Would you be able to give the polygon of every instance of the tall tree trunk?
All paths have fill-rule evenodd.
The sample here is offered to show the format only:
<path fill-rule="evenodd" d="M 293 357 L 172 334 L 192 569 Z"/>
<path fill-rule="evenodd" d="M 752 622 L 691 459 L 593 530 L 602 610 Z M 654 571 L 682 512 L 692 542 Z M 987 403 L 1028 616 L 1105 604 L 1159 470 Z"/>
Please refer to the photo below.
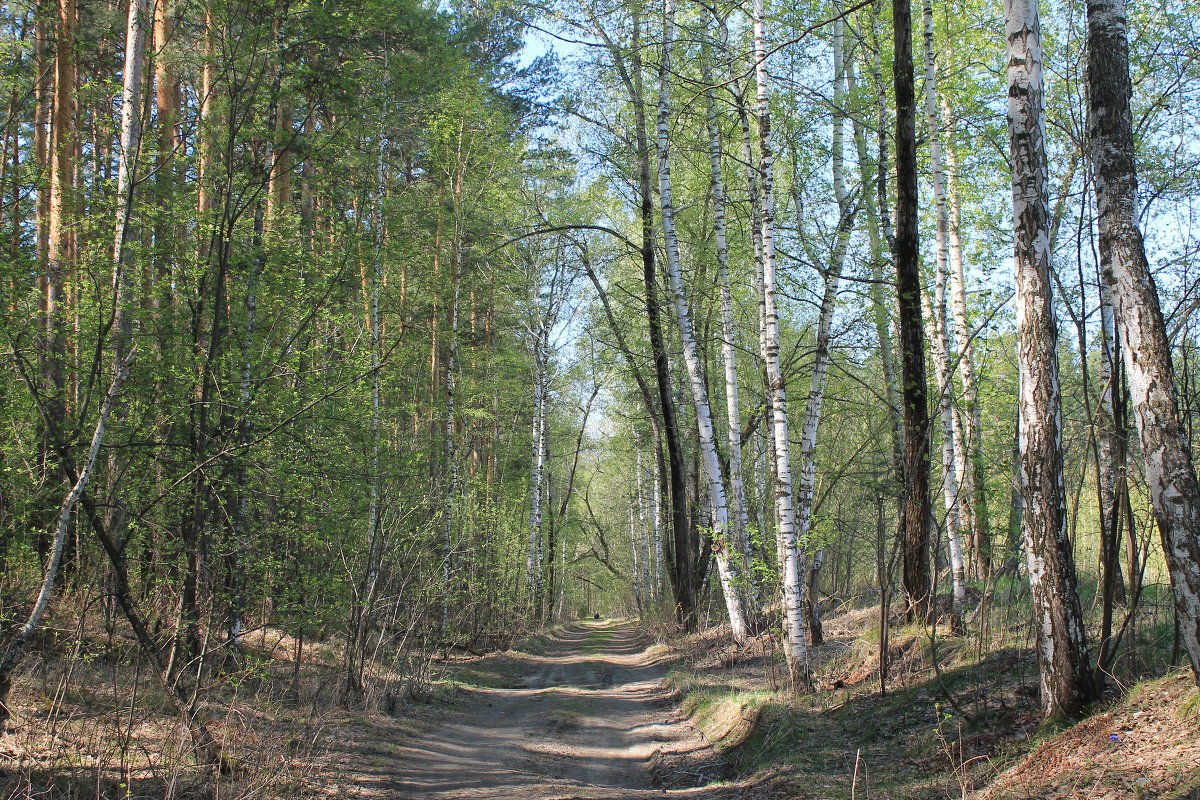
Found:
<path fill-rule="evenodd" d="M 1061 438 L 1062 414 L 1057 355 L 1058 331 L 1053 307 L 1049 239 L 1048 181 L 1043 108 L 1042 55 L 1037 0 L 1005 0 L 1005 16 L 1008 47 L 1008 124 L 1010 132 L 1015 238 L 1017 330 L 1020 379 L 1020 448 L 1025 512 L 1023 526 L 1037 640 L 1043 716 L 1049 719 L 1076 714 L 1092 696 L 1090 671 L 1071 546 L 1067 531 Z"/>
<path fill-rule="evenodd" d="M 792 690 L 806 688 L 812 683 L 805 631 L 804 608 L 804 559 L 797 536 L 791 469 L 789 433 L 786 406 L 786 388 L 780 360 L 780 343 L 776 294 L 776 271 L 774 237 L 773 182 L 774 156 L 772 140 L 763 0 L 753 0 L 752 13 L 760 162 L 761 200 L 762 281 L 761 302 L 763 320 L 761 341 L 762 355 L 767 377 L 768 401 L 771 412 L 771 435 L 774 452 L 774 492 L 777 532 L 781 562 L 786 657 Z"/>
<path fill-rule="evenodd" d="M 946 142 L 944 149 L 946 160 L 946 184 L 949 208 L 948 225 L 949 274 L 951 289 L 951 304 L 958 361 L 958 370 L 963 389 L 959 428 L 961 432 L 960 459 L 965 466 L 960 501 L 964 514 L 964 527 L 970 530 L 971 554 L 976 574 L 985 578 L 991 573 L 991 538 L 986 489 L 987 480 L 982 438 L 982 416 L 976 372 L 973 339 L 967 311 L 963 252 L 961 240 L 961 205 L 958 190 L 958 164 L 956 150 L 952 142 Z M 950 130 L 953 119 L 948 102 L 943 94 L 942 99 L 943 124 Z"/>
<path fill-rule="evenodd" d="M 166 209 L 171 200 L 175 184 L 175 151 L 178 145 L 180 89 L 167 48 L 174 36 L 174 24 L 171 0 L 154 0 L 153 12 L 154 72 L 155 103 L 157 111 L 156 123 L 158 136 L 155 166 L 155 189 L 160 207 Z M 171 223 L 163 221 L 155 232 L 155 248 L 157 276 L 161 284 L 166 284 L 167 264 L 171 249 L 174 244 Z M 169 295 L 169 289 L 162 285 L 151 301 L 158 304 Z M 202 108 L 207 101 L 201 97 Z"/>
<path fill-rule="evenodd" d="M 1128 491 L 1126 470 L 1127 460 L 1127 407 L 1111 291 L 1108 284 L 1100 280 L 1101 349 L 1100 356 L 1100 376 L 1102 388 L 1096 414 L 1098 492 L 1101 545 L 1100 549 L 1101 599 L 1101 631 L 1098 648 L 1096 672 L 1097 694 L 1104 689 L 1100 684 L 1109 673 L 1119 639 L 1112 639 L 1115 604 L 1126 601 L 1125 586 L 1122 575 L 1120 554 L 1123 525 L 1123 499 Z"/>
<path fill-rule="evenodd" d="M 762 605 L 760 589 L 751 567 L 753 557 L 749 536 L 749 525 L 743 476 L 742 440 L 737 371 L 735 329 L 732 292 L 729 273 L 729 254 L 726 219 L 726 198 L 722 166 L 723 152 L 715 92 L 706 60 L 703 66 L 703 81 L 711 86 L 706 91 L 706 126 L 708 137 L 715 245 L 718 271 L 722 339 L 719 359 L 724 373 L 728 457 L 731 542 L 748 573 L 745 590 L 749 606 L 749 613 L 758 614 Z"/>
<path fill-rule="evenodd" d="M 904 453 L 904 434 L 894 352 L 891 321 L 886 295 L 884 272 L 887 260 L 887 243 L 884 239 L 881 201 L 886 204 L 886 157 L 872 170 L 872 162 L 868 154 L 865 125 L 856 117 L 852 117 L 853 132 L 863 190 L 860 201 L 865 215 L 870 250 L 871 276 L 872 281 L 868 288 L 872 311 L 871 316 L 878 342 L 879 354 L 885 382 L 885 393 L 883 398 L 886 402 L 895 481 L 901 482 Z M 851 98 L 858 94 L 853 59 L 845 64 L 848 88 Z M 886 155 L 886 140 L 880 154 Z"/>
<path fill-rule="evenodd" d="M 129 225 L 137 181 L 136 166 L 141 144 L 142 121 L 141 117 L 142 103 L 146 30 L 150 20 L 148 0 L 130 0 L 128 11 L 121 105 L 116 203 L 113 255 L 114 273 L 114 290 L 119 289 L 128 295 L 128 270 L 129 255 L 126 245 L 129 235 Z M 115 330 L 118 336 L 118 360 L 123 360 L 130 344 L 123 320 L 121 326 Z"/>
<path fill-rule="evenodd" d="M 534 333 L 534 419 L 532 425 L 532 438 L 530 488 L 530 507 L 528 529 L 528 546 L 526 570 L 526 584 L 531 609 L 536 610 L 538 599 L 541 595 L 541 561 L 538 556 L 542 535 L 542 499 L 545 473 L 547 393 L 546 381 L 547 375 L 547 347 L 548 323 L 539 313 L 538 325 Z"/>
<path fill-rule="evenodd" d="M 1137 182 L 1130 97 L 1129 58 L 1124 0 L 1088 0 L 1089 143 L 1094 166 L 1094 183 L 1099 213 L 1100 260 L 1103 280 L 1112 290 L 1135 420 L 1145 460 L 1146 477 L 1173 587 L 1180 634 L 1196 679 L 1200 683 L 1200 492 L 1187 434 L 1179 413 L 1169 339 L 1137 219 Z"/>
<path fill-rule="evenodd" d="M 893 0 L 894 50 L 894 86 L 896 98 L 896 159 L 897 193 L 896 231 L 893 250 L 896 273 L 902 362 L 902 387 L 905 440 L 904 501 L 901 517 L 903 545 L 903 583 L 908 602 L 907 617 L 914 621 L 928 621 L 932 614 L 929 562 L 929 526 L 932 515 L 929 496 L 930 466 L 929 461 L 930 439 L 921 303 L 922 288 L 921 284 L 917 225 L 918 209 L 915 126 L 916 113 L 911 25 L 911 6 L 909 0 Z"/>
<path fill-rule="evenodd" d="M 371 223 L 372 255 L 369 274 L 363 269 L 362 282 L 365 317 L 370 343 L 370 452 L 368 463 L 367 554 L 352 613 L 350 640 L 346 649 L 346 680 L 343 688 L 346 701 L 363 690 L 362 676 L 365 664 L 365 654 L 378 587 L 382 534 L 381 515 L 382 495 L 381 448 L 382 406 L 381 387 L 382 345 L 381 294 L 383 283 L 383 265 L 384 231 L 383 208 L 386 190 L 385 145 L 381 132 L 375 167 L 375 186 L 372 199 Z"/>
<path fill-rule="evenodd" d="M 447 314 L 449 330 L 444 379 L 445 405 L 443 432 L 443 454 L 445 467 L 444 502 L 443 506 L 441 567 L 443 583 L 441 597 L 440 628 L 444 643 L 449 634 L 449 617 L 452 595 L 451 579 L 454 572 L 454 540 L 460 493 L 457 443 L 456 439 L 457 407 L 457 382 L 459 366 L 459 352 L 460 300 L 463 266 L 463 237 L 464 233 L 463 184 L 465 166 L 462 162 L 461 143 L 467 121 L 461 120 L 459 133 L 460 151 L 452 186 L 453 234 L 451 240 L 451 295 Z"/>
<path fill-rule="evenodd" d="M 57 25 L 55 31 L 53 108 L 49 147 L 50 182 L 47 215 L 47 266 L 41 281 L 41 297 L 44 329 L 41 355 L 45 393 L 49 404 L 46 416 L 46 453 L 50 453 L 63 434 L 62 426 L 67 412 L 66 397 L 66 292 L 72 259 L 71 234 L 76 185 L 75 178 L 75 155 L 78 136 L 75 37 L 78 21 L 77 0 L 57 0 Z"/>
<path fill-rule="evenodd" d="M 657 138 L 659 190 L 667 269 L 683 355 L 691 389 L 703 469 L 711 514 L 713 547 L 718 567 L 718 574 L 734 640 L 740 643 L 746 641 L 750 633 L 740 584 L 745 578 L 746 569 L 736 540 L 729 530 L 729 515 L 720 460 L 716 448 L 714 427 L 703 368 L 683 283 L 677 234 L 675 226 L 669 156 L 670 98 L 670 52 L 673 45 L 675 5 L 673 0 L 664 0 L 663 53 L 660 61 Z"/>
<path fill-rule="evenodd" d="M 640 22 L 635 13 L 634 35 L 631 76 L 624 76 L 635 112 L 635 140 L 638 159 L 638 186 L 641 226 L 641 255 L 649 337 L 653 356 L 663 432 L 667 445 L 667 465 L 669 472 L 669 493 L 672 511 L 672 537 L 673 543 L 672 584 L 675 596 L 677 619 L 685 630 L 693 630 L 698 621 L 695 592 L 697 549 L 688 513 L 684 458 L 672 387 L 670 368 L 662 326 L 657 271 L 655 262 L 654 203 L 652 184 L 651 150 L 646 135 L 645 105 L 640 52 Z"/>
<path fill-rule="evenodd" d="M 925 76 L 925 108 L 929 129 L 932 182 L 935 200 L 936 236 L 936 271 L 933 299 L 923 292 L 929 335 L 937 378 L 939 411 L 942 421 L 942 465 L 943 491 L 946 513 L 945 525 L 951 569 L 952 591 L 952 629 L 957 634 L 963 633 L 963 607 L 965 600 L 965 572 L 960 530 L 964 525 L 962 495 L 970 496 L 968 469 L 964 459 L 965 445 L 960 424 L 954 412 L 954 396 L 946 300 L 947 264 L 949 257 L 949 216 L 942 164 L 942 151 L 936 97 L 936 69 L 933 42 L 933 15 L 930 0 L 925 0 L 922 5 Z"/>
<path fill-rule="evenodd" d="M 62 563 L 70 525 L 77 507 L 90 481 L 114 406 L 129 372 L 133 351 L 125 320 L 126 306 L 129 295 L 126 288 L 127 255 L 124 247 L 128 232 L 129 211 L 134 198 L 136 182 L 135 167 L 140 141 L 140 104 L 142 93 L 145 26 L 148 20 L 146 0 L 132 0 L 128 9 L 121 107 L 117 199 L 114 226 L 112 273 L 113 310 L 110 328 L 115 338 L 110 385 L 101 404 L 86 454 L 71 488 L 61 504 L 46 557 L 41 585 L 25 623 L 15 632 L 0 656 L 0 734 L 3 730 L 10 715 L 8 705 L 13 673 L 22 661 L 25 651 L 47 610 Z M 55 442 L 65 451 L 65 442 Z"/>
<path fill-rule="evenodd" d="M 831 149 L 833 187 L 839 213 L 833 250 L 823 276 L 824 285 L 814 348 L 814 360 L 801 435 L 800 450 L 801 464 L 799 482 L 796 492 L 796 527 L 801 541 L 807 541 L 811 530 L 815 484 L 817 439 L 826 380 L 831 359 L 830 344 L 832 325 L 842 273 L 856 214 L 856 208 L 847 190 L 844 172 L 844 129 L 846 96 L 844 62 L 844 35 L 842 19 L 834 22 L 834 60 L 833 127 Z M 807 576 L 808 596 L 805 604 L 810 641 L 814 647 L 823 644 L 823 637 L 819 614 L 819 597 L 815 593 L 819 585 L 819 571 L 823 562 L 824 550 L 819 544 Z"/>
<path fill-rule="evenodd" d="M 62 503 L 57 517 L 40 588 L 29 615 L 24 623 L 11 638 L 0 657 L 0 734 L 2 734 L 10 715 L 8 701 L 12 686 L 13 673 L 22 661 L 27 646 L 39 626 L 47 608 L 56 582 L 71 521 L 82 494 L 87 488 L 98 453 L 105 436 L 106 426 L 123 383 L 128 374 L 130 358 L 114 359 L 114 374 L 94 428 L 89 447 L 76 480 Z"/>

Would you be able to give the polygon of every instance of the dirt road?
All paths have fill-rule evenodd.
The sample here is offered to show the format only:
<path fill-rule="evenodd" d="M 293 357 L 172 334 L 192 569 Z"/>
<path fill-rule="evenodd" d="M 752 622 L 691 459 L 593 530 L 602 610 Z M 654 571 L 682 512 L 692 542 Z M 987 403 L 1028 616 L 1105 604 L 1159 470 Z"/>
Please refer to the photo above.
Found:
<path fill-rule="evenodd" d="M 557 633 L 541 656 L 523 656 L 517 665 L 523 674 L 511 683 L 521 688 L 473 689 L 460 710 L 427 734 L 393 751 L 389 767 L 368 778 L 380 796 L 410 800 L 480 799 L 485 800 L 567 800 L 571 798 L 648 798 L 680 795 L 696 797 L 704 790 L 656 790 L 649 765 L 658 750 L 676 760 L 707 750 L 699 734 L 676 716 L 673 705 L 659 684 L 665 670 L 645 651 L 647 643 L 631 625 L 599 623 L 580 623 Z"/>

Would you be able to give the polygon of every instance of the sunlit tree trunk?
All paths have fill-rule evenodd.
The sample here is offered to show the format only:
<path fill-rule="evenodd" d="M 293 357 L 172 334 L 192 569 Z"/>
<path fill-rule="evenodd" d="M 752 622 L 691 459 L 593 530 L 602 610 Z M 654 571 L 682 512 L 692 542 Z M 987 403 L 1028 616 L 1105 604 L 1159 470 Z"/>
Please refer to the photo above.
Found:
<path fill-rule="evenodd" d="M 923 10 L 925 77 L 925 108 L 929 129 L 932 182 L 935 201 L 936 236 L 936 266 L 933 299 L 923 292 L 927 330 L 936 372 L 938 392 L 938 407 L 942 425 L 942 478 L 945 509 L 945 526 L 951 569 L 952 591 L 952 628 L 957 634 L 962 632 L 965 595 L 965 569 L 960 534 L 962 511 L 960 504 L 960 480 L 966 481 L 966 466 L 963 460 L 964 445 L 960 427 L 954 413 L 954 391 L 946 303 L 947 265 L 949 258 L 949 214 L 943 173 L 941 140 L 936 102 L 936 70 L 933 43 L 933 16 L 930 0 L 924 0 Z"/>
<path fill-rule="evenodd" d="M 526 585 L 531 608 L 536 608 L 537 601 L 541 594 L 541 561 L 539 551 L 542 535 L 542 500 L 545 474 L 547 393 L 547 348 L 548 326 L 540 311 L 534 332 L 534 384 L 533 389 L 534 417 L 532 425 L 530 488 L 530 506 L 528 528 L 528 548 L 526 560 Z"/>
<path fill-rule="evenodd" d="M 838 19 L 834 24 L 834 68 L 833 123 L 831 154 L 834 193 L 839 212 L 833 251 L 824 272 L 822 301 L 820 306 L 814 351 L 814 361 L 801 433 L 800 450 L 801 468 L 796 494 L 796 527 L 800 542 L 808 542 L 811 527 L 816 477 L 816 453 L 819 427 L 826 380 L 831 359 L 830 342 L 833 319 L 837 304 L 837 297 L 856 212 L 856 208 L 847 190 L 844 172 L 844 132 L 846 93 L 845 87 L 843 22 Z M 819 615 L 819 596 L 814 595 L 819 585 L 819 573 L 823 560 L 823 549 L 818 545 L 807 575 L 808 598 L 805 605 L 810 639 L 814 646 L 821 645 L 823 638 Z"/>
<path fill-rule="evenodd" d="M 1128 491 L 1126 468 L 1127 446 L 1127 407 L 1117 331 L 1110 286 L 1101 279 L 1100 284 L 1100 371 L 1101 391 L 1096 413 L 1097 464 L 1100 531 L 1101 626 L 1095 675 L 1098 694 L 1103 688 L 1100 684 L 1107 675 L 1116 651 L 1113 635 L 1113 617 L 1116 603 L 1126 601 L 1120 554 L 1123 525 L 1123 501 Z M 1131 559 L 1131 567 L 1136 568 L 1136 559 Z"/>
<path fill-rule="evenodd" d="M 670 521 L 671 545 L 666 555 L 676 610 L 676 619 L 685 630 L 692 630 L 697 623 L 696 572 L 698 550 L 689 517 L 683 450 L 673 393 L 671 372 L 662 324 L 655 250 L 652 152 L 647 134 L 646 105 L 641 52 L 642 44 L 640 11 L 635 7 L 631 12 L 632 22 L 631 39 L 628 54 L 612 40 L 596 19 L 592 19 L 595 33 L 602 38 L 628 95 L 634 116 L 634 139 L 637 162 L 637 191 L 641 234 L 639 246 L 648 332 L 655 372 L 658 406 L 656 414 L 661 416 L 660 432 L 665 445 L 661 491 L 671 503 Z"/>
<path fill-rule="evenodd" d="M 724 373 L 727 427 L 731 545 L 735 548 L 747 571 L 745 591 L 749 607 L 748 613 L 756 613 L 761 607 L 760 589 L 751 569 L 752 555 L 749 536 L 743 468 L 735 330 L 732 293 L 729 274 L 729 254 L 726 220 L 726 198 L 722 167 L 723 153 L 715 93 L 710 73 L 705 63 L 702 78 L 710 87 L 706 92 L 706 126 L 708 137 L 715 245 L 718 270 L 722 340 L 719 358 Z"/>
<path fill-rule="evenodd" d="M 1137 218 L 1137 190 L 1125 0 L 1088 0 L 1088 28 L 1089 136 L 1099 219 L 1101 277 L 1112 293 L 1134 416 L 1145 463 L 1146 477 L 1173 587 L 1180 634 L 1196 679 L 1200 683 L 1200 492 L 1187 433 L 1180 416 L 1169 339 Z"/>
<path fill-rule="evenodd" d="M 807 687 L 811 682 L 804 618 L 804 561 L 797 535 L 791 469 L 789 432 L 786 405 L 786 387 L 781 365 L 776 288 L 776 268 L 774 239 L 773 182 L 774 157 L 769 102 L 769 88 L 763 0 L 753 0 L 752 13 L 760 162 L 762 267 L 762 356 L 767 375 L 768 403 L 771 409 L 772 429 L 771 433 L 775 463 L 773 488 L 781 564 L 786 655 L 791 683 L 795 690 Z"/>
<path fill-rule="evenodd" d="M 71 262 L 71 228 L 76 186 L 75 157 L 78 135 L 77 113 L 76 34 L 78 23 L 78 6 L 76 0 L 58 0 L 54 44 L 54 77 L 52 122 L 48 147 L 50 174 L 49 196 L 47 212 L 47 258 L 46 271 L 40 282 L 44 330 L 43 334 L 42 359 L 44 386 L 49 405 L 45 417 L 49 452 L 63 435 L 62 426 L 66 413 L 66 290 Z"/>
<path fill-rule="evenodd" d="M 1053 308 L 1049 238 L 1048 180 L 1045 139 L 1042 50 L 1037 0 L 1005 0 L 1005 16 L 1008 47 L 1008 122 L 1011 146 L 1016 275 L 1021 470 L 1023 478 L 1024 509 L 1023 530 L 1031 589 L 1041 684 L 1042 715 L 1053 718 L 1075 714 L 1091 697 L 1090 671 L 1071 546 L 1067 530 L 1061 437 L 1062 413 L 1057 354 L 1058 330 Z"/>
<path fill-rule="evenodd" d="M 40 588 L 28 617 L 8 642 L 0 658 L 0 733 L 2 733 L 11 714 L 7 705 L 12 686 L 13 673 L 23 659 L 26 648 L 40 624 L 49 605 L 61 564 L 65 544 L 75 510 L 89 483 L 99 450 L 104 439 L 109 418 L 122 385 L 128 373 L 129 357 L 123 360 L 114 359 L 115 373 L 101 408 L 86 454 L 77 478 L 62 504 L 57 517 Z"/>
<path fill-rule="evenodd" d="M 960 504 L 963 511 L 963 527 L 971 532 L 971 555 L 976 573 L 981 577 L 987 577 L 991 571 L 991 538 L 986 489 L 987 480 L 982 438 L 983 430 L 973 339 L 967 312 L 963 250 L 961 240 L 961 206 L 958 190 L 958 170 L 957 153 L 952 143 L 946 143 L 944 149 L 946 164 L 945 176 L 949 209 L 948 228 L 949 273 L 954 337 L 957 347 L 958 371 L 962 384 L 962 404 L 958 428 L 961 432 L 958 456 L 963 465 Z M 952 119 L 947 100 L 942 95 L 942 118 L 948 129 Z"/>
<path fill-rule="evenodd" d="M 130 209 L 135 195 L 137 154 L 139 150 L 145 33 L 148 17 L 147 0 L 134 0 L 128 5 L 119 136 L 117 195 L 112 256 L 112 315 L 110 329 L 115 339 L 109 388 L 102 400 L 86 453 L 73 483 L 59 509 L 46 555 L 41 585 L 26 620 L 9 639 L 0 657 L 0 734 L 10 716 L 8 705 L 13 673 L 20 663 L 48 608 L 54 590 L 75 511 L 90 481 L 113 409 L 132 363 L 133 347 L 125 321 L 129 293 L 126 288 L 128 261 L 125 245 L 128 234 Z"/>
<path fill-rule="evenodd" d="M 664 0 L 663 54 L 660 64 L 657 133 L 659 191 L 667 270 L 684 359 L 692 395 L 702 464 L 711 514 L 713 549 L 717 562 L 719 579 L 734 640 L 743 643 L 750 634 L 740 583 L 745 580 L 746 569 L 734 534 L 730 531 L 728 509 L 720 460 L 716 448 L 714 427 L 703 368 L 684 286 L 674 214 L 670 167 L 670 52 L 673 45 L 675 8 L 673 0 Z"/>
<path fill-rule="evenodd" d="M 372 256 L 369 268 L 364 265 L 362 272 L 362 288 L 366 324 L 369 336 L 370 358 L 370 448 L 368 460 L 368 482 L 367 547 L 366 560 L 356 589 L 357 595 L 352 614 L 350 640 L 347 647 L 345 693 L 348 698 L 362 690 L 362 673 L 365 660 L 366 640 L 369 633 L 379 579 L 382 532 L 381 528 L 382 476 L 380 468 L 382 413 L 381 383 L 382 335 L 380 297 L 382 286 L 384 232 L 383 227 L 383 205 L 385 193 L 385 176 L 384 143 L 381 139 L 377 144 L 375 179 L 371 215 Z"/>

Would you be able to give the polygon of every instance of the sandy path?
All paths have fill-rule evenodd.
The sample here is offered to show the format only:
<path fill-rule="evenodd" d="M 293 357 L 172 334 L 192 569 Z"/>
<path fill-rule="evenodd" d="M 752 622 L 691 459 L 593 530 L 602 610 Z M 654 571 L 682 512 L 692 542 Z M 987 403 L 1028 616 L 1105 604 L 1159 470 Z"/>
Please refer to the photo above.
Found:
<path fill-rule="evenodd" d="M 675 718 L 672 704 L 659 684 L 664 671 L 645 651 L 646 643 L 632 626 L 585 622 L 558 633 L 544 656 L 522 657 L 527 672 L 518 683 L 524 688 L 472 690 L 461 711 L 416 741 L 394 749 L 382 763 L 390 766 L 364 778 L 382 796 L 405 799 L 562 800 L 569 798 L 646 798 L 695 793 L 655 790 L 648 767 L 651 758 L 658 750 L 680 753 L 704 749 L 704 744 L 694 729 Z"/>

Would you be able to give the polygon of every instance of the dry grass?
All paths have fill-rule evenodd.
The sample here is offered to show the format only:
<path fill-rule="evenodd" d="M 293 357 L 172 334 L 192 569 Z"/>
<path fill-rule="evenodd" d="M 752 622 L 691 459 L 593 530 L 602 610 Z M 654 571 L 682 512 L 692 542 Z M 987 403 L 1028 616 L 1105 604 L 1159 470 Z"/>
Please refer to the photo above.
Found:
<path fill-rule="evenodd" d="M 132 636 L 119 626 L 91 617 L 65 624 L 51 619 L 15 682 L 10 701 L 12 716 L 0 743 L 0 800 L 24 798 L 47 800 L 162 798 L 166 800 L 249 800 L 256 797 L 283 800 L 341 796 L 345 769 L 363 733 L 383 729 L 396 738 L 413 733 L 419 724 L 396 718 L 401 712 L 418 718 L 430 701 L 446 693 L 432 681 L 428 658 L 393 666 L 371 662 L 364 678 L 365 690 L 350 709 L 341 706 L 342 644 L 335 640 L 305 644 L 301 663 L 294 662 L 296 642 L 282 631 L 264 627 L 247 633 L 237 669 L 204 675 L 195 712 L 220 744 L 225 769 L 219 774 L 199 764 L 188 731 L 140 655 Z"/>

